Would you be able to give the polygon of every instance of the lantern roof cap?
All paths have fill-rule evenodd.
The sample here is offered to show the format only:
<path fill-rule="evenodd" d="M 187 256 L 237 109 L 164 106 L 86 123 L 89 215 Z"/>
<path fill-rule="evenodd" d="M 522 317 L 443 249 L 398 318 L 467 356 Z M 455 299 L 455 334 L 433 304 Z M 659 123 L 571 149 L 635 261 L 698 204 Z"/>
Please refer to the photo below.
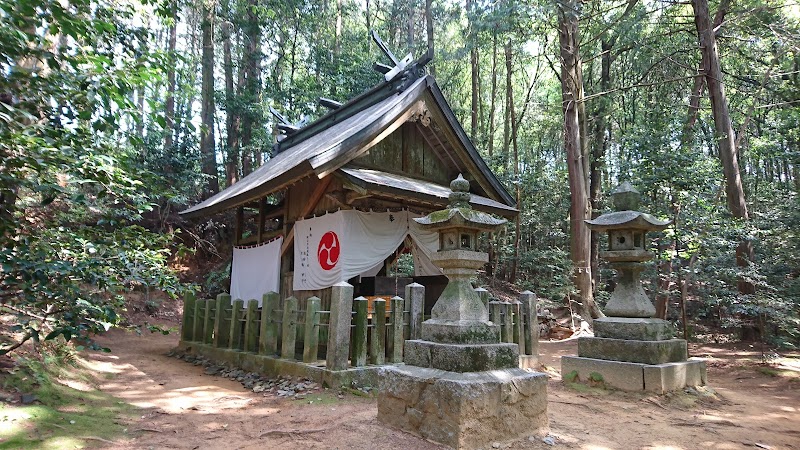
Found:
<path fill-rule="evenodd" d="M 508 221 L 504 219 L 498 219 L 486 213 L 472 209 L 469 200 L 471 196 L 469 192 L 470 183 L 459 174 L 457 178 L 450 183 L 451 193 L 449 197 L 450 202 L 447 208 L 433 212 L 426 216 L 413 219 L 424 228 L 431 229 L 442 229 L 459 227 L 483 231 L 492 231 Z"/>

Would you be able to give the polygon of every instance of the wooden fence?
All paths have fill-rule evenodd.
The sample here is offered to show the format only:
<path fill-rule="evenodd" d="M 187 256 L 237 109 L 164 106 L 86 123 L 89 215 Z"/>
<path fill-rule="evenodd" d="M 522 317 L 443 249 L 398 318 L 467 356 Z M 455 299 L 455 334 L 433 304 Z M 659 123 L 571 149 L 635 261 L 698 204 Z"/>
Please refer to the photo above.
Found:
<path fill-rule="evenodd" d="M 281 301 L 279 293 L 271 292 L 264 295 L 261 308 L 256 300 L 232 300 L 228 294 L 219 294 L 216 299 L 196 299 L 192 292 L 185 295 L 181 339 L 187 342 L 197 342 L 211 346 L 324 366 L 330 370 L 342 370 L 352 367 L 389 364 L 402 362 L 404 341 L 408 339 L 419 339 L 423 315 L 425 293 L 422 285 L 415 283 L 406 286 L 405 297 L 377 298 L 353 297 L 353 287 L 346 283 L 340 283 L 330 288 L 330 309 L 322 309 L 320 298 L 313 296 L 300 300 L 292 296 Z M 501 341 L 518 343 L 521 355 L 538 355 L 538 330 L 535 295 L 528 292 L 521 294 L 518 301 L 510 303 L 490 301 L 487 290 L 477 289 L 479 295 L 490 310 L 490 320 L 501 325 Z"/>

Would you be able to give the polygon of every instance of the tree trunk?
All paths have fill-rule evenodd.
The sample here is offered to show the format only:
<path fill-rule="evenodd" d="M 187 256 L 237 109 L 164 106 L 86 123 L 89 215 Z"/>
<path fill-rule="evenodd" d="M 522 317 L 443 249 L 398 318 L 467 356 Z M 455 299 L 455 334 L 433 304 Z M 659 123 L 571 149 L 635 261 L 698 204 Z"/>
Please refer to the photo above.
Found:
<path fill-rule="evenodd" d="M 562 107 L 564 115 L 564 141 L 571 198 L 570 207 L 570 228 L 571 234 L 570 251 L 574 269 L 573 280 L 577 289 L 581 315 L 583 319 L 590 322 L 592 318 L 603 317 L 595 303 L 592 292 L 592 281 L 590 263 L 591 254 L 589 229 L 584 220 L 590 218 L 591 208 L 589 200 L 588 169 L 587 164 L 588 156 L 582 132 L 585 128 L 580 119 L 580 105 L 583 101 L 583 86 L 579 48 L 577 0 L 562 0 L 557 1 L 561 65 Z"/>
<path fill-rule="evenodd" d="M 167 67 L 167 89 L 165 105 L 164 154 L 170 153 L 173 145 L 174 133 L 175 100 L 176 80 L 176 59 L 175 55 L 177 36 L 177 30 L 178 12 L 177 2 L 171 3 L 171 14 L 172 22 L 169 28 L 169 33 L 167 53 L 169 63 Z"/>
<path fill-rule="evenodd" d="M 605 166 L 605 160 L 610 134 L 607 121 L 609 100 L 605 95 L 596 100 L 596 108 L 593 113 L 594 119 L 594 137 L 593 141 L 589 175 L 590 181 L 590 199 L 592 210 L 592 216 L 596 217 L 600 210 L 600 197 L 602 189 L 602 179 Z M 602 54 L 601 59 L 601 70 L 599 88 L 601 92 L 608 92 L 610 88 L 611 64 L 612 60 L 611 53 L 615 39 L 601 41 Z M 598 232 L 591 232 L 591 267 L 593 291 L 597 289 L 597 285 L 599 278 L 599 259 L 600 241 Z"/>
<path fill-rule="evenodd" d="M 497 33 L 493 31 L 492 69 L 491 94 L 490 104 L 489 121 L 488 152 L 488 154 L 490 161 L 493 156 L 494 142 L 496 130 L 495 125 L 495 120 L 496 104 L 495 100 L 497 93 Z"/>
<path fill-rule="evenodd" d="M 705 79 L 708 90 L 714 121 L 716 138 L 718 143 L 718 153 L 723 167 L 727 204 L 732 215 L 737 218 L 747 220 L 749 216 L 741 179 L 735 136 L 724 87 L 714 29 L 710 19 L 708 4 L 708 0 L 692 0 L 699 43 L 703 58 Z M 737 266 L 742 267 L 747 267 L 753 256 L 753 249 L 751 241 L 745 240 L 738 245 L 736 252 Z M 739 292 L 745 294 L 754 293 L 754 286 L 742 279 L 738 284 Z M 724 14 L 725 3 L 720 5 L 721 13 Z"/>
<path fill-rule="evenodd" d="M 202 170 L 207 179 L 202 197 L 208 197 L 218 192 L 219 188 L 215 151 L 214 118 L 215 113 L 214 98 L 214 46 L 213 31 L 215 16 L 215 3 L 210 1 L 204 1 L 202 8 L 202 20 L 201 24 L 202 34 L 202 55 L 201 62 L 202 68 L 201 105 L 201 120 L 202 124 L 200 144 L 200 149 L 202 161 Z"/>
<path fill-rule="evenodd" d="M 257 9 L 260 4 L 259 0 L 250 0 L 246 16 L 245 43 L 243 56 L 244 86 L 244 99 L 246 106 L 243 112 L 241 122 L 241 153 L 248 155 L 243 160 L 242 175 L 246 176 L 261 164 L 261 152 L 257 145 L 254 145 L 253 139 L 254 127 L 259 126 L 260 118 L 260 89 L 259 68 L 261 59 L 260 50 L 261 28 L 258 20 Z"/>
<path fill-rule="evenodd" d="M 473 141 L 477 139 L 479 90 L 478 86 L 479 74 L 478 47 L 477 46 L 474 20 L 475 8 L 475 4 L 474 0 L 468 0 L 466 4 L 468 23 L 468 32 L 467 45 L 469 45 L 470 51 L 471 81 L 471 100 L 470 117 L 471 121 L 470 133 Z"/>
<path fill-rule="evenodd" d="M 513 151 L 513 170 L 516 187 L 516 196 L 517 208 L 520 208 L 521 200 L 521 193 L 519 175 L 519 155 L 517 138 L 518 124 L 514 106 L 513 89 L 508 90 L 509 96 L 509 114 L 511 125 L 511 139 Z M 509 275 L 509 282 L 514 283 L 516 282 L 519 261 L 520 237 L 521 230 L 520 225 L 520 213 L 515 219 L 514 253 L 512 264 Z M 507 73 L 512 73 L 513 65 L 513 57 L 510 39 L 505 46 L 505 55 L 506 69 Z"/>
<path fill-rule="evenodd" d="M 432 8 L 432 0 L 426 0 L 425 7 L 426 30 L 427 36 L 427 50 L 431 53 L 429 54 L 434 54 L 435 49 L 434 42 L 434 26 Z M 431 75 L 435 76 L 436 72 L 435 68 L 435 64 L 429 64 L 428 67 Z"/>
<path fill-rule="evenodd" d="M 233 26 L 230 22 L 226 22 L 222 29 L 224 61 L 225 87 L 226 109 L 226 178 L 227 186 L 231 186 L 237 182 L 239 178 L 239 129 L 240 123 L 239 108 L 235 106 L 235 98 L 233 65 L 231 51 L 231 35 L 233 30 Z"/>

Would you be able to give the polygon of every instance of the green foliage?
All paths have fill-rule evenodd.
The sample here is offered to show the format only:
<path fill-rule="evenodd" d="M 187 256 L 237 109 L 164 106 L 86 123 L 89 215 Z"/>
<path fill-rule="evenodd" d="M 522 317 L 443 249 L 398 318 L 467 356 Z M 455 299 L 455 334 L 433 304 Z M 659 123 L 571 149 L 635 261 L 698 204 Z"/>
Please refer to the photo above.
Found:
<path fill-rule="evenodd" d="M 1 346 L 0 353 L 11 351 L 27 339 L 50 340 L 58 337 L 87 339 L 90 335 L 119 323 L 124 291 L 145 285 L 174 295 L 181 289 L 176 277 L 166 266 L 173 235 L 152 233 L 135 224 L 152 208 L 147 189 L 141 180 L 147 178 L 147 171 L 141 164 L 134 148 L 116 128 L 129 116 L 131 90 L 153 78 L 153 67 L 139 51 L 138 40 L 146 39 L 147 30 L 126 25 L 134 13 L 133 7 L 100 2 L 77 1 L 64 8 L 57 2 L 30 0 L 11 2 L 0 1 L 0 28 L 8 39 L 2 39 L 0 71 L 8 75 L 0 79 L 1 106 L 0 123 L 0 208 L 0 283 L 5 312 L 15 315 L 12 341 Z"/>

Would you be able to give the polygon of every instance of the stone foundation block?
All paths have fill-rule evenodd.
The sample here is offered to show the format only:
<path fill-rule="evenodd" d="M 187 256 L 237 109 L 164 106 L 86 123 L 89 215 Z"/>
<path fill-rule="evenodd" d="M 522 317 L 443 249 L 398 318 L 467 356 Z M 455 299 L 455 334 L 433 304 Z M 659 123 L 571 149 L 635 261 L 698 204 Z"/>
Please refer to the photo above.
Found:
<path fill-rule="evenodd" d="M 562 356 L 561 361 L 561 371 L 562 377 L 566 377 L 573 372 L 577 373 L 578 381 L 585 382 L 589 380 L 592 373 L 598 373 L 602 378 L 602 382 L 607 386 L 622 390 L 631 391 L 640 391 L 644 389 L 644 381 L 643 370 L 644 364 L 596 359 L 582 357 L 568 356 Z"/>
<path fill-rule="evenodd" d="M 688 358 L 687 341 L 678 339 L 650 341 L 588 337 L 583 337 L 578 339 L 578 356 L 588 358 L 648 364 L 660 364 L 684 361 Z"/>
<path fill-rule="evenodd" d="M 447 344 L 418 340 L 406 340 L 404 348 L 404 362 L 409 365 L 438 369 L 455 372 L 478 372 L 488 370 L 519 368 L 519 345 L 510 343 L 482 344 L 463 345 L 459 344 Z"/>
<path fill-rule="evenodd" d="M 647 365 L 643 367 L 644 381 L 644 390 L 655 392 L 661 394 L 671 391 L 677 390 L 689 386 L 702 386 L 706 384 L 707 380 L 706 364 L 704 359 L 693 359 L 687 361 L 662 364 L 658 365 Z"/>
<path fill-rule="evenodd" d="M 546 433 L 548 424 L 546 391 L 547 387 L 547 375 L 540 373 L 533 373 L 520 369 L 511 369 L 466 373 L 459 373 L 405 365 L 398 367 L 386 367 L 381 370 L 378 399 L 378 420 L 385 424 L 451 447 L 461 449 L 485 448 L 496 442 L 501 442 Z"/>
<path fill-rule="evenodd" d="M 499 325 L 490 322 L 466 321 L 455 321 L 439 319 L 430 319 L 422 323 L 421 330 L 421 338 L 428 341 L 457 344 L 487 344 L 500 342 L 501 333 Z"/>
<path fill-rule="evenodd" d="M 593 320 L 593 326 L 596 337 L 605 338 L 650 341 L 657 341 L 668 340 L 673 337 L 672 329 L 667 321 L 662 319 L 646 318 L 607 317 Z"/>

